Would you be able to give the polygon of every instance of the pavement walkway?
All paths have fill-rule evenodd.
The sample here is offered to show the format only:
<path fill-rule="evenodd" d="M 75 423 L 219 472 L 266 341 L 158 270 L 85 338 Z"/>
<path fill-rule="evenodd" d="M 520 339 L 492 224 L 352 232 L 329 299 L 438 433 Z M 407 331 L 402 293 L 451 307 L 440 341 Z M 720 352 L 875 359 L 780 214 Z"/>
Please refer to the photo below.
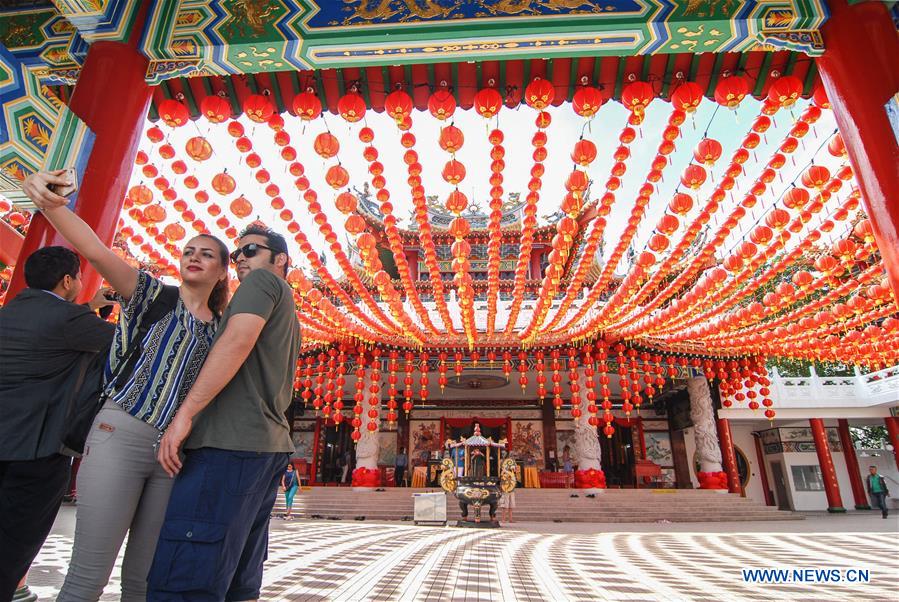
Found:
<path fill-rule="evenodd" d="M 885 520 L 875 513 L 851 513 L 844 515 L 810 514 L 802 521 L 664 524 L 514 523 L 496 531 L 416 526 L 409 523 L 273 520 L 262 599 L 271 601 L 442 600 L 464 601 L 671 600 L 899 600 L 899 519 L 892 516 Z M 74 507 L 65 507 L 30 573 L 28 586 L 43 600 L 53 600 L 64 578 L 74 531 Z M 754 583 L 742 569 L 788 569 L 787 573 L 767 575 L 772 579 L 787 578 L 788 583 Z M 101 600 L 118 600 L 120 559 Z"/>

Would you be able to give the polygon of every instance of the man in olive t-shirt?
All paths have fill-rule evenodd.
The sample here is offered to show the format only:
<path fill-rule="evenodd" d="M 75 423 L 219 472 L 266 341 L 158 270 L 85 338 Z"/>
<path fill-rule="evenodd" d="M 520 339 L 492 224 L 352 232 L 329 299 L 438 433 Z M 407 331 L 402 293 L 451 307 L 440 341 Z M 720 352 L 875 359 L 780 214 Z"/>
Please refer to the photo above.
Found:
<path fill-rule="evenodd" d="M 284 279 L 289 261 L 285 238 L 267 229 L 252 226 L 242 233 L 238 249 L 231 256 L 241 283 L 225 311 L 212 348 L 200 373 L 160 443 L 159 461 L 170 476 L 177 474 L 148 579 L 148 600 L 254 600 L 259 598 L 268 537 L 268 523 L 282 473 L 294 449 L 285 413 L 292 400 L 292 385 L 301 336 L 292 291 Z M 178 453 L 183 443 L 185 451 L 183 463 Z"/>

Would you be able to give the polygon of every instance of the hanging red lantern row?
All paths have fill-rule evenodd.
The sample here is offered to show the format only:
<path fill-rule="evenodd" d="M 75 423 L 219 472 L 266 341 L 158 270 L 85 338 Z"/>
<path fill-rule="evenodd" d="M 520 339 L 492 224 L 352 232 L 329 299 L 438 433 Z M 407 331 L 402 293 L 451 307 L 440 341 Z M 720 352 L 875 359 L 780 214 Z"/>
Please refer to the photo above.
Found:
<path fill-rule="evenodd" d="M 522 350 L 518 353 L 519 364 L 518 365 L 519 377 L 518 381 L 523 395 L 528 384 L 528 379 L 527 375 L 528 369 L 528 363 L 527 365 L 528 355 L 526 351 Z"/>
<path fill-rule="evenodd" d="M 744 289 L 739 296 L 731 298 L 725 303 L 721 303 L 721 299 L 728 299 L 730 290 L 734 289 L 754 274 L 766 257 L 772 257 L 784 244 L 785 238 L 789 234 L 784 230 L 791 217 L 786 210 L 774 209 L 768 213 L 769 225 L 773 228 L 781 230 L 781 237 L 775 241 L 769 246 L 764 255 L 759 254 L 746 270 L 737 275 L 718 295 L 718 303 L 715 309 L 715 313 L 720 313 L 731 307 L 751 292 Z M 761 285 L 788 266 L 790 261 L 798 259 L 801 255 L 803 249 L 811 245 L 816 239 L 816 235 L 813 233 L 786 257 L 765 274 L 756 278 L 755 282 Z M 707 323 L 710 315 L 700 313 L 702 321 Z M 769 305 L 777 306 L 777 297 L 772 296 Z M 743 269 L 741 261 L 738 269 Z M 699 323 L 698 319 L 689 323 Z M 796 222 L 801 226 L 802 221 Z"/>
<path fill-rule="evenodd" d="M 542 187 L 542 178 L 544 171 L 544 162 L 547 156 L 546 144 L 547 138 L 544 130 L 551 124 L 551 117 L 548 112 L 543 111 L 538 114 L 536 121 L 538 130 L 532 139 L 532 145 L 534 149 L 532 156 L 534 163 L 531 169 L 531 179 L 528 186 L 530 191 L 526 196 L 526 202 L 523 210 L 524 216 L 519 244 L 519 258 L 515 268 L 512 295 L 512 301 L 509 311 L 509 315 L 505 331 L 505 336 L 510 336 L 517 325 L 518 318 L 524 299 L 524 294 L 536 224 L 537 204 L 540 198 L 539 192 Z"/>
<path fill-rule="evenodd" d="M 355 374 L 356 378 L 354 399 L 353 418 L 351 422 L 353 429 L 351 436 L 355 444 L 361 439 L 361 428 L 363 421 L 362 415 L 364 411 L 363 403 L 365 399 L 365 377 L 367 360 L 363 350 L 360 346 L 356 358 L 356 367 Z"/>
<path fill-rule="evenodd" d="M 381 386 L 380 382 L 381 376 L 381 349 L 375 346 L 372 350 L 372 363 L 370 373 L 370 379 L 368 403 L 369 407 L 367 414 L 368 418 L 367 429 L 370 432 L 378 431 L 380 419 Z"/>
<path fill-rule="evenodd" d="M 438 277 L 440 270 L 435 246 L 432 235 L 428 212 L 426 193 L 420 176 L 422 167 L 418 160 L 418 154 L 412 148 L 408 148 L 403 155 L 403 160 L 407 167 L 408 178 L 407 182 L 410 188 L 415 218 L 418 226 L 420 247 L 424 256 L 425 264 L 430 275 L 429 281 L 433 289 L 433 297 L 448 337 L 456 334 L 450 313 L 445 300 L 445 291 L 442 278 Z M 383 166 L 378 163 L 378 172 L 383 171 Z M 376 163 L 372 163 L 369 169 L 370 173 Z"/>
<path fill-rule="evenodd" d="M 488 225 L 487 274 L 488 287 L 487 298 L 487 320 L 486 333 L 488 337 L 493 336 L 496 331 L 496 315 L 499 292 L 502 242 L 502 230 L 501 226 L 504 191 L 502 187 L 504 179 L 503 172 L 506 165 L 504 160 L 505 150 L 502 144 L 504 140 L 504 135 L 500 129 L 494 129 L 488 135 L 488 139 L 491 144 L 490 156 L 492 160 L 490 182 L 490 212 Z M 542 175 L 542 165 L 540 170 L 531 173 L 533 178 L 536 172 Z"/>
<path fill-rule="evenodd" d="M 369 128 L 363 128 L 360 132 L 360 139 L 369 145 L 363 151 L 363 156 L 369 163 L 369 172 L 372 176 L 371 182 L 375 192 L 375 198 L 381 203 L 380 208 L 384 218 L 385 226 L 384 230 L 394 257 L 403 287 L 417 314 L 430 335 L 435 335 L 437 331 L 425 307 L 411 278 L 409 267 L 393 211 L 393 207 L 383 174 L 383 166 L 377 161 L 378 151 L 373 145 L 374 131 Z M 351 193 L 345 192 L 337 197 L 338 206 L 344 214 L 351 214 L 356 209 L 356 199 Z M 363 218 L 354 212 L 348 219 L 347 230 L 353 234 L 360 234 L 365 227 Z M 358 228 L 349 226 L 350 219 L 361 223 Z"/>
<path fill-rule="evenodd" d="M 332 405 L 333 409 L 332 418 L 336 424 L 340 424 L 345 418 L 343 413 L 345 392 L 344 387 L 346 383 L 345 375 L 347 370 L 346 365 L 346 348 L 344 344 L 341 344 L 338 349 L 337 360 L 337 365 L 335 383 L 335 396 Z"/>
<path fill-rule="evenodd" d="M 428 389 L 429 381 L 428 377 L 430 356 L 426 351 L 422 351 L 419 357 L 420 361 L 419 366 L 419 397 L 424 405 L 426 403 L 430 393 Z M 404 410 L 406 411 L 407 417 L 412 408 L 411 404 L 407 405 L 404 405 Z M 445 361 L 444 363 L 444 380 L 445 378 Z"/>
<path fill-rule="evenodd" d="M 805 240 L 779 262 L 766 272 L 757 277 L 754 283 L 759 287 L 763 286 L 778 274 L 782 272 L 801 257 L 818 238 L 819 231 L 811 232 Z M 766 296 L 765 301 L 769 306 L 768 313 L 772 312 L 779 307 L 781 298 L 785 296 L 791 297 L 795 294 L 792 288 L 786 282 L 778 286 L 778 294 L 770 293 Z M 817 302 L 809 305 L 795 313 L 791 313 L 788 318 L 784 316 L 771 322 L 767 322 L 765 326 L 776 330 L 786 319 L 799 320 L 804 313 L 810 312 L 820 307 L 821 299 Z M 742 324 L 750 324 L 765 316 L 756 309 L 754 315 L 741 319 Z M 744 297 L 744 294 L 728 299 L 727 303 L 728 307 L 732 307 Z M 750 332 L 745 330 L 734 334 L 738 336 Z M 808 288 L 802 292 L 803 296 L 809 294 L 810 290 Z M 821 286 L 826 282 L 822 279 L 817 286 Z M 757 338 L 753 343 L 758 343 Z M 799 296 L 794 300 L 799 300 Z"/>
<path fill-rule="evenodd" d="M 547 380 L 545 374 L 545 353 L 541 350 L 537 350 L 535 353 L 535 369 L 537 373 L 535 380 L 537 384 L 537 396 L 541 403 L 542 404 L 546 396 L 546 384 Z"/>
<path fill-rule="evenodd" d="M 714 251 L 715 247 L 723 241 L 730 229 L 736 225 L 735 215 L 741 213 L 745 216 L 745 208 L 737 207 L 734 214 L 723 223 L 718 234 L 702 251 L 686 270 L 677 275 L 673 281 L 644 308 L 644 315 L 657 307 L 672 294 L 682 288 L 689 278 L 694 278 L 698 271 L 709 259 Z M 708 221 L 712 212 L 716 210 L 726 194 L 723 184 L 731 185 L 733 180 L 726 182 L 722 180 L 713 192 L 708 203 L 701 214 L 687 230 L 680 245 L 671 253 L 660 269 L 646 285 L 645 290 L 651 286 L 655 287 L 674 265 L 672 259 L 681 256 L 686 250 L 687 246 L 692 239 Z M 755 131 L 763 131 L 767 128 L 765 123 L 759 124 L 759 117 L 751 128 Z M 632 336 L 638 331 L 632 327 L 622 330 L 627 336 Z M 657 321 L 662 322 L 665 318 L 664 314 Z M 669 314 L 673 315 L 673 311 L 667 310 Z M 633 323 L 635 318 L 627 322 Z"/>
<path fill-rule="evenodd" d="M 391 427 L 395 427 L 398 417 L 397 411 L 398 407 L 396 399 L 398 392 L 397 388 L 398 380 L 397 372 L 399 368 L 398 358 L 400 353 L 396 350 L 390 350 L 388 354 L 388 386 L 387 417 L 388 423 Z"/>
<path fill-rule="evenodd" d="M 550 351 L 552 373 L 551 377 L 552 385 L 553 402 L 556 418 L 560 414 L 563 402 L 561 395 L 562 390 L 561 385 L 561 377 L 560 372 L 561 366 L 560 357 L 561 355 L 559 350 L 554 348 Z"/>
<path fill-rule="evenodd" d="M 591 268 L 592 260 L 586 258 L 594 258 L 603 237 L 606 221 L 605 217 L 610 213 L 616 199 L 614 191 L 620 183 L 618 179 L 626 170 L 626 162 L 631 156 L 629 145 L 635 138 L 634 130 L 629 126 L 625 126 L 619 136 L 620 145 L 614 154 L 616 162 L 613 170 L 617 169 L 619 176 L 612 175 L 606 183 L 606 188 L 600 199 L 600 203 L 597 209 L 598 216 L 594 219 L 591 230 L 586 239 L 586 244 L 583 252 L 579 254 L 578 263 L 570 280 L 559 308 L 543 331 L 551 331 L 567 313 L 580 291 L 584 281 Z"/>
<path fill-rule="evenodd" d="M 641 188 L 640 186 L 638 197 L 631 211 L 631 215 L 618 243 L 606 262 L 602 272 L 589 293 L 586 301 L 576 313 L 562 328 L 566 330 L 582 318 L 590 307 L 597 302 L 602 291 L 606 289 L 615 269 L 625 253 L 637 231 L 651 196 L 655 190 L 652 182 L 655 178 L 651 170 Z M 621 285 L 615 293 L 624 299 L 629 294 L 637 292 L 647 270 L 657 260 L 652 253 L 645 251 L 640 256 L 627 277 L 627 286 Z M 572 340 L 592 338 L 593 331 L 599 323 L 607 318 L 607 314 L 616 306 L 607 302 L 588 326 L 589 330 L 584 328 Z M 677 112 L 669 116 L 669 126 L 679 132 L 683 113 Z M 664 155 L 660 153 L 656 157 L 664 159 Z"/>

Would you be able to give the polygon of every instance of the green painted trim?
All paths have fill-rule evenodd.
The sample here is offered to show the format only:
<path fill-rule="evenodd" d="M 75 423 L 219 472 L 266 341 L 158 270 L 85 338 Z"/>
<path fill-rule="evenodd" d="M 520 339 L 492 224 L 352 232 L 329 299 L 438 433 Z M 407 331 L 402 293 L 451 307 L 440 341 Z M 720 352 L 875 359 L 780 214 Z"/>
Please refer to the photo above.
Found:
<path fill-rule="evenodd" d="M 437 85 L 434 64 L 430 63 L 426 65 L 427 78 L 428 77 L 429 92 L 432 92 L 437 89 Z"/>
<path fill-rule="evenodd" d="M 842 507 L 830 507 L 827 509 L 828 513 L 846 513 L 846 509 Z"/>
<path fill-rule="evenodd" d="M 717 54 L 713 65 L 712 72 L 710 75 L 709 82 L 706 92 L 706 96 L 710 96 L 714 94 L 715 88 L 718 82 L 725 55 L 723 54 Z"/>
<path fill-rule="evenodd" d="M 482 67 L 483 63 L 478 61 L 475 66 L 476 69 L 475 78 L 476 85 L 481 89 L 482 87 L 486 87 L 486 82 L 483 81 L 483 71 Z"/>
<path fill-rule="evenodd" d="M 871 510 L 871 507 L 868 505 L 862 505 L 856 504 L 855 507 L 856 510 Z"/>
<path fill-rule="evenodd" d="M 314 77 L 314 88 L 317 95 L 323 106 L 323 107 L 327 107 L 327 98 L 324 87 L 321 75 L 321 72 L 316 72 L 313 77 Z"/>
<path fill-rule="evenodd" d="M 594 65 L 592 81 L 591 80 L 590 85 L 599 87 L 600 83 L 601 72 L 603 57 L 597 55 L 594 59 Z"/>
<path fill-rule="evenodd" d="M 389 70 L 386 66 L 382 66 L 381 69 L 383 90 L 382 91 L 385 96 L 392 91 L 392 82 Z"/>
<path fill-rule="evenodd" d="M 804 95 L 811 95 L 814 89 L 814 84 L 817 78 L 818 74 L 817 62 L 814 60 L 810 60 L 810 66 L 806 74 L 804 85 Z"/>
<path fill-rule="evenodd" d="M 768 52 L 764 57 L 761 65 L 756 75 L 756 82 L 755 87 L 753 90 L 753 95 L 757 97 L 761 94 L 764 88 L 764 84 L 768 77 L 773 54 Z"/>
<path fill-rule="evenodd" d="M 342 97 L 346 92 L 345 81 L 343 70 L 335 70 L 336 76 L 336 80 L 338 91 L 338 98 Z"/>
<path fill-rule="evenodd" d="M 660 95 L 662 98 L 669 99 L 669 92 L 674 76 L 673 71 L 676 59 L 676 56 L 672 54 L 667 57 Z"/>
<path fill-rule="evenodd" d="M 414 86 L 412 70 L 412 66 L 408 63 L 404 68 L 404 75 L 405 79 L 404 86 L 405 91 L 411 96 L 414 91 Z"/>
<path fill-rule="evenodd" d="M 258 94 L 260 93 L 258 89 L 257 83 L 255 77 L 251 75 L 247 75 L 245 80 L 248 88 L 252 94 Z"/>
<path fill-rule="evenodd" d="M 242 108 L 238 101 L 236 91 L 230 77 L 224 77 L 222 80 L 225 86 L 227 93 L 227 97 L 231 104 L 232 108 L 232 115 L 240 115 L 242 112 Z"/>
<path fill-rule="evenodd" d="M 200 114 L 199 101 L 194 98 L 192 91 L 187 80 L 182 80 L 182 92 L 184 96 L 185 101 L 188 107 L 192 114 Z"/>
<path fill-rule="evenodd" d="M 572 98 L 577 85 L 579 85 L 578 74 L 578 65 L 579 59 L 573 58 L 571 62 L 569 77 L 569 84 L 566 99 L 569 102 Z"/>
<path fill-rule="evenodd" d="M 699 55 L 694 54 L 691 58 L 691 61 L 689 69 L 688 81 L 694 82 L 699 68 Z"/>
<path fill-rule="evenodd" d="M 622 88 L 624 84 L 623 80 L 626 68 L 626 60 L 622 57 L 616 57 L 618 62 L 616 72 L 616 81 L 613 96 L 616 100 L 620 100 Z"/>
<path fill-rule="evenodd" d="M 796 53 L 789 53 L 787 59 L 786 63 L 783 70 L 782 75 L 788 75 L 792 74 L 795 67 L 796 61 Z"/>
<path fill-rule="evenodd" d="M 643 55 L 642 59 L 641 80 L 647 83 L 650 73 L 650 56 Z"/>
<path fill-rule="evenodd" d="M 271 89 L 271 93 L 274 98 L 276 103 L 276 107 L 286 106 L 287 105 L 281 92 L 279 83 L 275 73 L 270 73 L 269 78 Z"/>
<path fill-rule="evenodd" d="M 360 78 L 359 78 L 361 90 L 361 94 L 366 103 L 367 108 L 371 106 L 371 101 L 369 85 L 368 80 L 368 71 L 363 67 L 360 71 Z"/>

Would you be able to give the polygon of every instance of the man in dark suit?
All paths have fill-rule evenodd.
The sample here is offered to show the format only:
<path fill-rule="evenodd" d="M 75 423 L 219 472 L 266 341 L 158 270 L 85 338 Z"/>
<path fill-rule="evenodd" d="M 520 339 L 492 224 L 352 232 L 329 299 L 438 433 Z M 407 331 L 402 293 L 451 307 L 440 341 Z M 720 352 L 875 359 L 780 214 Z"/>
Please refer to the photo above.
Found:
<path fill-rule="evenodd" d="M 107 348 L 113 336 L 114 326 L 101 319 L 86 306 L 72 303 L 82 289 L 79 256 L 64 247 L 47 247 L 38 250 L 26 259 L 24 274 L 28 287 L 0 309 L 0 462 L 0 600 L 11 600 L 18 584 L 39 551 L 53 524 L 68 482 L 70 457 L 61 453 L 68 406 L 74 395 L 86 354 L 94 354 Z M 91 303 L 91 307 L 105 304 L 99 294 Z"/>

